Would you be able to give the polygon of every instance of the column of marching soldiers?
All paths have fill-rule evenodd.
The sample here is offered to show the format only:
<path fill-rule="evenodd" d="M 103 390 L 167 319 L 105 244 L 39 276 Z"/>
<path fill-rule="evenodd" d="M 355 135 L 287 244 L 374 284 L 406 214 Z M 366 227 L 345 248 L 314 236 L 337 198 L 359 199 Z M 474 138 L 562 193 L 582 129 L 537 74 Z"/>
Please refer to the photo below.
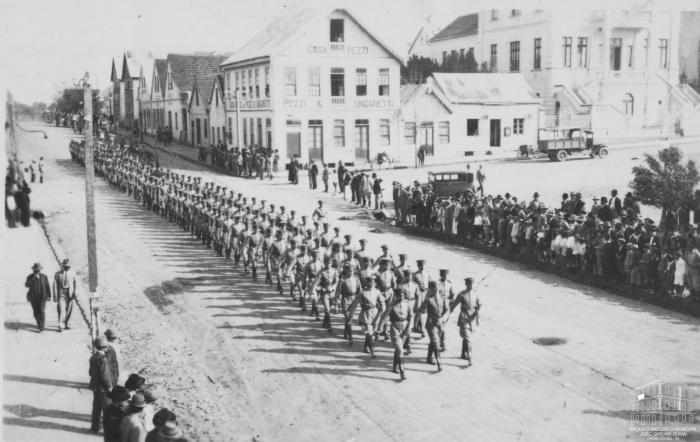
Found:
<path fill-rule="evenodd" d="M 359 239 L 359 248 L 353 247 L 351 234 L 342 235 L 339 227 L 331 228 L 321 201 L 310 217 L 297 215 L 295 211 L 244 196 L 210 182 L 202 183 L 200 177 L 187 176 L 162 169 L 147 158 L 138 156 L 110 142 L 99 142 L 94 149 L 95 171 L 113 186 L 132 197 L 137 203 L 179 226 L 227 261 L 239 266 L 256 281 L 262 270 L 267 284 L 275 284 L 281 296 L 287 290 L 292 301 L 298 301 L 302 313 L 310 306 L 310 315 L 319 321 L 323 309 L 322 327 L 332 333 L 331 318 L 340 306 L 343 318 L 343 338 L 353 345 L 352 321 L 359 306 L 359 323 L 364 335 L 363 351 L 375 359 L 375 344 L 380 336 L 391 340 L 394 350 L 393 371 L 406 379 L 402 355 L 411 353 L 411 332 L 419 334 L 422 340 L 427 332 L 430 340 L 426 362 L 441 371 L 440 352 L 445 351 L 445 328 L 451 312 L 459 307 L 458 325 L 462 342 L 461 357 L 471 365 L 471 342 L 472 322 L 478 324 L 480 301 L 472 292 L 472 278 L 465 278 L 465 289 L 456 294 L 445 269 L 441 270 L 437 279 L 426 270 L 424 259 L 416 260 L 417 269 L 412 270 L 405 254 L 400 254 L 396 263 L 386 245 L 382 245 L 382 254 L 375 258 L 370 257 L 365 239 Z M 84 165 L 84 142 L 70 141 L 72 160 Z M 427 314 L 424 329 L 422 315 Z"/>

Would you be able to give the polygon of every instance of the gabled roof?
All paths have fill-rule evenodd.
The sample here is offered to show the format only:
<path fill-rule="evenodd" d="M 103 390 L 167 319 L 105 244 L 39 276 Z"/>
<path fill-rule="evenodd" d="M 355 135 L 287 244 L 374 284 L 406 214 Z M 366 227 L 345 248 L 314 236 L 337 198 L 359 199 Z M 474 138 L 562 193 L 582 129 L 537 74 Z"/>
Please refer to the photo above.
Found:
<path fill-rule="evenodd" d="M 305 28 L 317 19 L 328 16 L 328 12 L 311 9 L 303 9 L 278 16 L 264 29 L 253 37 L 245 46 L 223 62 L 222 66 L 245 61 L 269 57 L 282 51 L 298 37 L 303 35 Z M 346 9 L 332 9 L 330 13 L 340 12 L 348 17 L 372 39 L 392 56 L 401 62 L 401 57 L 385 44 L 379 40 Z"/>
<path fill-rule="evenodd" d="M 474 35 L 476 35 L 478 31 L 478 13 L 474 13 L 472 14 L 464 15 L 457 18 L 447 26 L 430 39 L 430 42 L 434 42 L 442 40 Z"/>
<path fill-rule="evenodd" d="M 452 113 L 453 111 L 452 106 L 449 100 L 442 92 L 439 88 L 436 88 L 430 81 L 424 84 L 410 84 L 401 85 L 400 92 L 401 106 L 403 107 L 407 105 L 420 94 L 428 94 L 433 95 L 448 112 Z"/>
<path fill-rule="evenodd" d="M 157 76 L 160 88 L 159 89 L 162 95 L 166 86 L 167 70 L 167 59 L 156 59 L 154 62 L 154 69 Z M 153 84 L 150 89 L 153 90 Z"/>
<path fill-rule="evenodd" d="M 120 81 L 120 70 L 117 70 L 116 65 L 115 59 L 113 56 L 112 60 L 112 64 L 110 77 L 110 81 Z"/>
<path fill-rule="evenodd" d="M 204 106 L 207 108 L 213 96 L 214 87 L 216 82 L 221 80 L 219 79 L 224 77 L 218 74 L 218 70 L 214 72 L 207 72 L 196 76 L 194 83 L 191 89 L 193 93 L 190 97 L 190 103 L 187 105 L 191 104 L 194 94 L 195 87 L 196 88 L 202 101 Z"/>
<path fill-rule="evenodd" d="M 227 58 L 228 54 L 191 55 L 183 54 L 168 54 L 167 62 L 170 66 L 174 80 L 181 92 L 190 92 L 194 86 L 194 81 L 196 76 L 198 83 L 205 80 L 208 84 L 207 89 L 211 86 L 213 80 L 219 72 L 219 65 Z"/>
<path fill-rule="evenodd" d="M 536 95 L 522 74 L 518 73 L 434 73 L 432 76 L 436 84 L 442 91 L 450 102 L 454 104 L 537 104 L 541 102 L 540 98 Z"/>

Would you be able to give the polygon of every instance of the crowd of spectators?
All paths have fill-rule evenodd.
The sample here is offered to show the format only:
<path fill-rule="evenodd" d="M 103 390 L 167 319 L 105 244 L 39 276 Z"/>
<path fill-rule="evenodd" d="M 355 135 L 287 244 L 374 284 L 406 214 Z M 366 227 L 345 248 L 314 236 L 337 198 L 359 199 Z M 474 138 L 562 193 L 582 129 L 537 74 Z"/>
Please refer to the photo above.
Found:
<path fill-rule="evenodd" d="M 31 190 L 28 180 L 35 184 L 38 174 L 39 182 L 43 184 L 45 165 L 44 167 L 43 157 L 37 161 L 33 159 L 29 165 L 15 158 L 10 159 L 6 170 L 5 191 L 5 215 L 7 226 L 13 228 L 20 224 L 26 227 L 30 225 L 31 213 L 31 200 L 30 196 Z"/>
<path fill-rule="evenodd" d="M 700 302 L 700 231 L 675 213 L 666 213 L 659 227 L 651 218 L 641 218 L 639 201 L 629 192 L 622 200 L 614 189 L 609 196 L 594 198 L 589 210 L 581 194 L 574 191 L 562 194 L 560 206 L 547 208 L 536 191 L 529 200 L 521 199 L 508 193 L 494 196 L 471 190 L 455 196 L 438 198 L 430 187 L 415 182 L 407 187 L 394 182 L 393 197 L 397 224 L 438 235 L 450 241 L 467 245 L 476 243 L 547 264 L 551 264 L 571 273 L 583 273 L 629 285 L 650 295 L 662 297 L 684 297 Z M 694 222 L 700 223 L 700 211 L 696 211 Z"/>

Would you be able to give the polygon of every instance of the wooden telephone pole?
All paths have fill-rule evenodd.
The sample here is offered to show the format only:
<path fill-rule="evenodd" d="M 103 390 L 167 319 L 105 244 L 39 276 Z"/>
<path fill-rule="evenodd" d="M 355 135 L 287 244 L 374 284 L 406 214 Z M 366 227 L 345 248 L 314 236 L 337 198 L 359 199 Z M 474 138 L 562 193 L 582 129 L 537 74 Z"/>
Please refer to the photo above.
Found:
<path fill-rule="evenodd" d="M 93 149 L 94 145 L 93 134 L 93 113 L 92 92 L 89 80 L 89 73 L 87 71 L 83 79 L 84 100 L 84 124 L 83 131 L 85 146 L 84 151 L 86 186 L 86 209 L 87 231 L 88 261 L 88 275 L 89 279 L 91 334 L 93 339 L 100 335 L 100 330 L 101 326 L 99 314 L 98 292 L 97 294 L 98 280 L 96 242 L 95 206 L 94 197 L 94 170 Z"/>

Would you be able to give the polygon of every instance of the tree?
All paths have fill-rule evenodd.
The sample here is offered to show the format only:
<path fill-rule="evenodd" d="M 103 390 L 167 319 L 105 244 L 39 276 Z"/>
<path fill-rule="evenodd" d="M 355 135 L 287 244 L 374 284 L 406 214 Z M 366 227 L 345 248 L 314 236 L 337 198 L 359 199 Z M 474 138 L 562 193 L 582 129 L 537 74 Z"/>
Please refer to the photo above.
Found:
<path fill-rule="evenodd" d="M 630 185 L 634 194 L 641 203 L 662 209 L 661 222 L 665 226 L 667 221 L 678 221 L 679 212 L 689 210 L 693 195 L 694 188 L 700 180 L 700 176 L 694 162 L 690 159 L 685 165 L 681 163 L 683 154 L 677 147 L 671 146 L 659 151 L 656 156 L 649 154 L 644 154 L 646 165 L 634 166 L 632 170 L 634 177 Z"/>
<path fill-rule="evenodd" d="M 424 83 L 427 78 L 434 72 L 438 71 L 439 65 L 434 60 L 428 57 L 418 57 L 417 55 L 413 55 L 407 62 L 405 66 L 402 66 L 402 75 L 404 82 L 418 84 Z"/>

